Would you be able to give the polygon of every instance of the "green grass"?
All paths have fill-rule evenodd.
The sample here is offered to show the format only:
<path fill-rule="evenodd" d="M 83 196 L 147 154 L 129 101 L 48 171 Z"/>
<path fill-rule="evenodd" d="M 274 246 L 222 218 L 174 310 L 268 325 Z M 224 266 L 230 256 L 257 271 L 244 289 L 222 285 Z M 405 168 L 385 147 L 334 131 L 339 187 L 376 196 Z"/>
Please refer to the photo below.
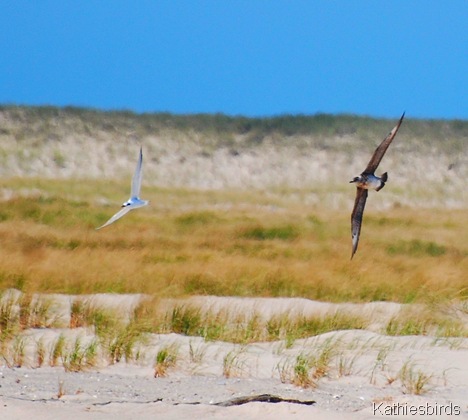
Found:
<path fill-rule="evenodd" d="M 441 310 L 434 307 L 428 306 L 418 310 L 413 310 L 403 311 L 399 314 L 391 318 L 387 324 L 383 332 L 388 335 L 395 336 L 418 335 L 426 335 L 435 336 L 440 338 L 453 337 L 468 337 L 468 330 L 467 326 L 460 317 L 445 313 Z"/>
<path fill-rule="evenodd" d="M 261 341 L 267 341 L 286 340 L 288 348 L 292 345 L 295 340 L 314 336 L 332 331 L 354 329 L 365 329 L 369 322 L 362 317 L 350 315 L 338 312 L 321 316 L 289 316 L 288 314 L 276 315 L 264 320 L 259 314 L 242 315 L 244 314 L 231 313 L 227 310 L 217 312 L 211 311 L 203 311 L 198 307 L 183 305 L 178 305 L 166 313 L 164 323 L 159 327 L 161 332 L 167 333 L 172 332 L 192 336 L 200 336 L 209 341 L 219 340 L 243 344 Z"/>
<path fill-rule="evenodd" d="M 123 359 L 128 362 L 136 360 L 137 356 L 136 351 L 136 347 L 146 342 L 146 333 L 151 330 L 150 324 L 150 320 L 145 318 L 141 313 L 136 313 L 128 320 L 116 311 L 102 308 L 97 306 L 92 301 L 77 299 L 71 305 L 70 328 L 88 327 L 92 327 L 99 341 L 102 351 L 110 364 L 117 363 Z"/>
<path fill-rule="evenodd" d="M 296 239 L 299 235 L 299 231 L 296 227 L 289 225 L 283 226 L 276 226 L 270 227 L 256 226 L 242 229 L 239 235 L 240 238 L 257 240 L 262 241 L 279 239 L 277 240 L 288 241 Z"/>
<path fill-rule="evenodd" d="M 57 339 L 53 345 L 52 350 L 50 355 L 50 359 L 49 364 L 53 367 L 58 365 L 59 363 L 65 356 L 66 350 L 65 352 L 66 342 L 65 336 L 62 333 Z"/>
<path fill-rule="evenodd" d="M 279 371 L 281 381 L 287 383 L 292 383 L 303 388 L 314 388 L 318 386 L 318 382 L 329 373 L 332 368 L 332 362 L 339 348 L 339 343 L 330 338 L 315 346 L 314 350 L 306 352 L 302 351 L 295 357 L 293 361 L 287 360 L 279 363 L 277 367 Z"/>
<path fill-rule="evenodd" d="M 422 240 L 414 239 L 410 241 L 399 241 L 396 243 L 388 246 L 387 249 L 388 254 L 392 255 L 396 255 L 400 254 L 404 255 L 425 256 L 425 255 L 435 257 L 440 256 L 446 254 L 447 250 L 445 246 L 432 242 L 420 241 Z"/>
<path fill-rule="evenodd" d="M 221 223 L 222 219 L 220 216 L 213 212 L 205 211 L 201 211 L 199 212 L 192 212 L 181 215 L 175 218 L 175 223 L 181 227 L 188 229 L 192 229 L 198 227 L 202 227 L 211 224 Z"/>
<path fill-rule="evenodd" d="M 420 395 L 425 394 L 429 389 L 434 375 L 425 373 L 422 369 L 416 367 L 415 363 L 409 360 L 403 364 L 403 365 L 398 374 L 398 378 L 399 378 L 403 387 L 405 393 L 409 394 Z"/>
<path fill-rule="evenodd" d="M 94 340 L 85 346 L 82 342 L 82 338 L 78 337 L 74 341 L 69 349 L 61 354 L 62 360 L 62 364 L 65 370 L 71 372 L 78 372 L 95 366 L 98 347 L 98 342 Z"/>
<path fill-rule="evenodd" d="M 337 312 L 333 314 L 328 314 L 321 316 L 316 316 L 304 317 L 306 316 L 290 317 L 285 314 L 278 316 L 274 316 L 267 321 L 266 325 L 269 340 L 285 339 L 289 348 L 295 340 L 318 335 L 333 331 L 357 329 L 365 329 L 368 325 L 368 321 L 362 317 Z"/>
<path fill-rule="evenodd" d="M 168 369 L 173 367 L 176 365 L 178 356 L 178 347 L 174 345 L 168 345 L 170 346 L 165 346 L 158 350 L 155 361 L 154 369 L 155 369 L 154 373 L 154 377 L 165 377 L 168 373 Z"/>

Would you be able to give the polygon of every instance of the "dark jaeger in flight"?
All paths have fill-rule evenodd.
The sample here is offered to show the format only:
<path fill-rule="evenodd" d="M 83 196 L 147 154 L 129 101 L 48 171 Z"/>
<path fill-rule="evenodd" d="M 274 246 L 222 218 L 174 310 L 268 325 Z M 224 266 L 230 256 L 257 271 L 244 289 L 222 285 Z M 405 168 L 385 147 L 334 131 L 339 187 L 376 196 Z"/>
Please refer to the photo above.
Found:
<path fill-rule="evenodd" d="M 376 176 L 374 173 L 388 148 L 395 136 L 403 120 L 405 114 L 404 112 L 398 123 L 391 131 L 388 135 L 377 148 L 374 153 L 367 166 L 360 176 L 354 178 L 350 183 L 355 183 L 357 187 L 355 202 L 351 217 L 352 247 L 352 259 L 357 249 L 359 240 L 363 214 L 368 194 L 368 189 L 374 189 L 378 191 L 384 187 L 388 177 L 387 172 L 383 173 L 381 177 Z"/>

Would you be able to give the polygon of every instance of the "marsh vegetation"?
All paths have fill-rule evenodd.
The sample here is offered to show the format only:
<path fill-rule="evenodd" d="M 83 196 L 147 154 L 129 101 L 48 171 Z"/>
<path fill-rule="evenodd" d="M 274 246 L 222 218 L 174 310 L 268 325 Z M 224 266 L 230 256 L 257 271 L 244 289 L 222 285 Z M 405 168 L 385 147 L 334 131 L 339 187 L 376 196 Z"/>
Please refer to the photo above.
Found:
<path fill-rule="evenodd" d="M 114 212 L 116 205 L 99 205 L 98 198 L 105 184 L 89 182 L 77 185 L 74 181 L 34 181 L 35 191 L 27 195 L 18 194 L 5 202 L 0 211 L 1 224 L 0 285 L 2 289 L 15 288 L 25 292 L 69 293 L 76 294 L 104 292 L 156 294 L 160 297 L 177 297 L 192 295 L 299 297 L 336 302 L 392 301 L 406 303 L 450 299 L 466 299 L 468 263 L 467 233 L 468 217 L 465 210 L 395 208 L 387 212 L 377 212 L 370 207 L 364 221 L 361 248 L 356 261 L 350 262 L 349 213 L 291 203 L 286 199 L 239 191 L 219 192 L 146 188 L 146 195 L 154 204 L 144 209 L 133 212 L 109 228 L 98 232 L 94 230 Z M 106 194 L 126 197 L 126 185 L 108 183 Z M 25 180 L 3 180 L 3 187 L 18 190 Z"/>

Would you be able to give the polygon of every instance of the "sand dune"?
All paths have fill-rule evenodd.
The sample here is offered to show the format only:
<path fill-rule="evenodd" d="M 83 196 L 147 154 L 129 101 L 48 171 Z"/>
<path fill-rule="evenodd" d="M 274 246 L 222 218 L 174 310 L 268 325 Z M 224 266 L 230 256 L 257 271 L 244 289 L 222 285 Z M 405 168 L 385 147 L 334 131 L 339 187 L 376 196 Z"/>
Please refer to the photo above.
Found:
<path fill-rule="evenodd" d="M 62 333 L 69 338 L 80 337 L 85 342 L 93 339 L 93 331 L 85 328 L 42 328 L 23 331 L 26 344 L 25 368 L 10 368 L 4 362 L 0 368 L 0 397 L 2 418 L 23 419 L 30 416 L 36 419 L 55 418 L 99 419 L 152 418 L 178 419 L 195 418 L 252 419 L 256 418 L 279 419 L 309 418 L 320 419 L 370 419 L 380 415 L 376 408 L 422 406 L 460 408 L 461 418 L 468 418 L 468 339 L 438 339 L 422 336 L 385 336 L 369 330 L 336 331 L 296 341 L 288 349 L 283 341 L 263 342 L 241 345 L 223 342 L 209 342 L 200 337 L 190 337 L 174 334 L 152 334 L 141 349 L 138 362 L 109 364 L 103 360 L 97 367 L 81 372 L 65 372 L 62 366 L 34 368 L 34 343 L 41 339 L 50 345 Z M 293 311 L 311 314 L 340 310 L 372 316 L 374 327 L 401 310 L 401 305 L 375 302 L 371 304 L 332 304 L 301 299 L 252 299 L 205 297 L 192 297 L 190 302 L 212 310 L 219 307 L 242 311 L 253 311 L 266 317 L 285 311 Z M 293 384 L 288 378 L 299 354 L 311 354 L 329 343 L 335 352 L 326 375 L 317 382 L 317 386 L 304 388 Z M 406 362 L 414 364 L 415 372 L 419 370 L 432 377 L 424 395 L 412 395 L 397 374 Z M 104 294 L 86 297 L 105 307 L 119 307 L 120 313 L 129 313 L 144 295 L 112 295 Z M 254 402 L 232 407 L 222 407 L 214 405 L 234 398 L 268 394 L 300 401 L 317 401 L 311 406 L 282 402 L 278 403 Z M 158 349 L 174 345 L 178 352 L 178 363 L 167 372 L 167 377 L 154 377 L 154 362 Z M 54 300 L 60 303 L 53 309 L 67 311 L 74 296 L 53 295 Z M 233 355 L 229 378 L 225 373 L 226 358 Z M 340 372 L 340 362 L 350 364 L 347 372 Z M 194 351 L 201 356 L 196 360 L 189 355 Z M 167 301 L 168 308 L 175 301 Z M 377 363 L 380 354 L 383 363 Z"/>
<path fill-rule="evenodd" d="M 59 109 L 41 114 L 41 109 L 0 109 L 1 130 L 0 135 L 0 174 L 4 177 L 34 177 L 60 179 L 95 179 L 126 180 L 131 176 L 140 143 L 144 146 L 144 185 L 167 188 L 220 189 L 253 189 L 268 190 L 289 188 L 309 190 L 323 186 L 329 193 L 323 196 L 313 192 L 301 198 L 311 204 L 319 203 L 338 209 L 343 203 L 343 188 L 352 176 L 359 174 L 376 146 L 393 126 L 395 121 L 367 121 L 367 129 L 360 126 L 360 120 L 357 116 L 354 123 L 361 129 L 358 133 L 351 123 L 349 132 L 339 133 L 328 130 L 307 134 L 300 131 L 285 134 L 267 131 L 258 133 L 260 141 L 250 141 L 254 133 L 244 132 L 227 127 L 219 132 L 195 125 L 177 129 L 156 124 L 154 129 L 148 129 L 148 122 L 134 115 L 122 116 L 96 112 L 69 112 Z M 390 180 L 381 206 L 388 208 L 396 203 L 411 206 L 462 208 L 468 206 L 468 196 L 463 185 L 468 173 L 466 143 L 463 130 L 464 122 L 436 122 L 412 121 L 408 115 L 397 137 L 382 163 L 382 172 L 388 171 Z M 5 189 L 1 194 L 7 199 L 12 192 Z"/>

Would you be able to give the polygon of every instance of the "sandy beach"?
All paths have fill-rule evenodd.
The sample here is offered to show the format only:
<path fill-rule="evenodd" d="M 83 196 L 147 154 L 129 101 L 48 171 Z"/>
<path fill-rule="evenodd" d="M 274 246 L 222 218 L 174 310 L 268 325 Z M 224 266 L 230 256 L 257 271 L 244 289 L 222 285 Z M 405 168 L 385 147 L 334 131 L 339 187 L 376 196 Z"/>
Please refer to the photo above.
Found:
<path fill-rule="evenodd" d="M 288 347 L 283 341 L 236 344 L 212 341 L 176 334 L 152 334 L 140 349 L 138 361 L 109 364 L 102 361 L 98 366 L 77 372 L 68 372 L 61 366 L 34 366 L 34 344 L 41 340 L 46 343 L 53 343 L 61 333 L 69 338 L 80 337 L 83 343 L 93 340 L 93 331 L 86 328 L 37 328 L 24 331 L 25 360 L 21 367 L 8 366 L 5 357 L 0 367 L 0 418 L 17 419 L 31 418 L 38 419 L 108 419 L 151 419 L 155 418 L 174 419 L 204 418 L 223 419 L 295 419 L 303 418 L 326 419 L 368 419 L 382 417 L 390 413 L 392 418 L 415 418 L 433 412 L 432 418 L 453 418 L 468 418 L 468 340 L 464 338 L 438 338 L 427 336 L 387 336 L 377 332 L 381 323 L 402 309 L 403 305 L 380 302 L 365 304 L 333 304 L 300 299 L 284 299 L 193 297 L 190 302 L 204 308 L 229 307 L 244 312 L 251 310 L 269 317 L 275 312 L 325 313 L 340 310 L 368 316 L 373 320 L 368 329 L 331 332 L 314 337 L 298 340 Z M 296 386 L 291 379 L 298 356 L 316 352 L 326 346 L 334 350 L 327 373 L 311 387 Z M 155 377 L 154 363 L 158 350 L 169 346 L 177 349 L 177 363 L 169 369 L 166 377 Z M 144 295 L 95 295 L 95 302 L 112 307 L 118 304 L 122 313 L 130 310 Z M 429 379 L 420 396 L 412 392 L 399 374 L 405 363 L 414 370 L 414 375 L 423 372 Z M 255 398 L 266 394 L 277 398 L 276 402 L 248 402 L 239 405 L 225 406 L 240 398 Z M 73 296 L 54 295 L 59 308 L 66 314 Z M 175 302 L 167 301 L 168 307 Z"/>

